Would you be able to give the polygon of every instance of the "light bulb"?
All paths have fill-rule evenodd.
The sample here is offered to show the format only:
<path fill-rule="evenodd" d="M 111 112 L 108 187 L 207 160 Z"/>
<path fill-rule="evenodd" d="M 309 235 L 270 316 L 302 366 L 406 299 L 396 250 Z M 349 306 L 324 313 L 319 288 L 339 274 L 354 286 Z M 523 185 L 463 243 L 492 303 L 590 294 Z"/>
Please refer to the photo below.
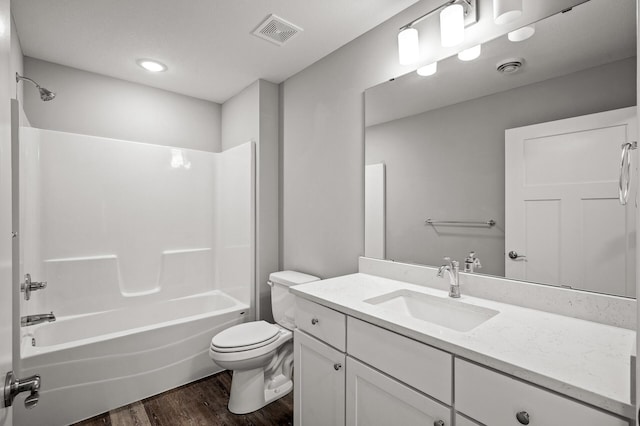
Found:
<path fill-rule="evenodd" d="M 138 59 L 137 62 L 138 65 L 148 71 L 156 73 L 157 72 L 162 72 L 167 70 L 167 66 L 161 63 L 154 60 L 146 59 Z"/>
<path fill-rule="evenodd" d="M 535 27 L 533 23 L 531 25 L 523 27 L 517 30 L 508 33 L 508 39 L 513 42 L 518 42 L 523 41 L 533 36 L 535 32 Z"/>
<path fill-rule="evenodd" d="M 462 51 L 458 53 L 458 58 L 463 61 L 470 61 L 475 59 L 479 57 L 481 53 L 481 44 L 475 46 L 468 49 Z"/>
<path fill-rule="evenodd" d="M 494 20 L 496 24 L 500 25 L 509 23 L 515 20 L 520 17 L 522 13 L 523 0 L 493 0 L 494 12 Z"/>
<path fill-rule="evenodd" d="M 464 41 L 464 9 L 462 5 L 458 4 L 454 4 L 445 8 L 440 14 L 441 36 L 441 43 L 443 47 L 452 47 L 458 45 Z"/>
<path fill-rule="evenodd" d="M 421 76 L 430 76 L 436 73 L 437 71 L 437 62 L 435 62 L 428 65 L 421 67 L 416 70 L 417 74 Z"/>
<path fill-rule="evenodd" d="M 407 28 L 399 32 L 398 37 L 398 41 L 399 63 L 402 65 L 408 65 L 416 63 L 419 57 L 419 42 L 418 31 L 414 28 Z"/>

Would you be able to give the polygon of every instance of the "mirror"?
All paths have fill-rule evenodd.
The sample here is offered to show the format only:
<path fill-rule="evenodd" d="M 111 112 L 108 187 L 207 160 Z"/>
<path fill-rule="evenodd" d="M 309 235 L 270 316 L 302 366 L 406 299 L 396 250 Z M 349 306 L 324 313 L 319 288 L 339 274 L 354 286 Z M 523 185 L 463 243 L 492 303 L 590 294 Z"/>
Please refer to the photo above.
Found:
<path fill-rule="evenodd" d="M 437 74 L 424 78 L 412 72 L 365 91 L 365 256 L 436 266 L 442 265 L 444 255 L 459 261 L 461 272 L 469 253 L 474 250 L 483 267 L 473 272 L 631 297 L 635 297 L 635 243 L 636 189 L 631 185 L 628 205 L 622 206 L 618 198 L 622 144 L 636 140 L 636 46 L 635 1 L 618 1 L 592 0 L 536 23 L 533 37 L 514 43 L 505 35 L 483 45 L 480 58 L 466 62 L 454 57 L 439 62 Z M 638 151 L 630 150 L 632 183 L 637 180 Z M 499 64 L 513 72 L 498 72 Z"/>

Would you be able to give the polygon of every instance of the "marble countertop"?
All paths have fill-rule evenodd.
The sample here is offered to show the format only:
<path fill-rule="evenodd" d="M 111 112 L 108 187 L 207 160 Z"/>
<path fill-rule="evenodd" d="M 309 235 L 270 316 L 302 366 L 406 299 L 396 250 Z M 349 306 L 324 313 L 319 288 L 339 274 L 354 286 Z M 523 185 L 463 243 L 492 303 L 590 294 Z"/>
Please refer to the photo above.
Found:
<path fill-rule="evenodd" d="M 468 332 L 460 332 L 363 302 L 367 299 L 401 289 L 406 289 L 429 295 L 448 298 L 448 294 L 440 290 L 366 274 L 358 273 L 291 287 L 290 291 L 296 295 L 451 353 L 593 405 L 631 419 L 634 415 L 631 393 L 630 357 L 635 347 L 635 331 L 464 295 L 458 301 L 497 310 L 498 314 Z"/>

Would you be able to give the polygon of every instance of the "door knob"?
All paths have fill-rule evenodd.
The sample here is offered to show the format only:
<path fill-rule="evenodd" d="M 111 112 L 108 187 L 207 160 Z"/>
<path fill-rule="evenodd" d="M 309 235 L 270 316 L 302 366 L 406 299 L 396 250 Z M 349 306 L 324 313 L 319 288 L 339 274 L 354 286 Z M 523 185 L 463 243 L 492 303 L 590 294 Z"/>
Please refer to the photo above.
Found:
<path fill-rule="evenodd" d="M 35 375 L 24 379 L 19 379 L 14 376 L 12 371 L 6 374 L 4 390 L 4 406 L 7 407 L 11 406 L 15 397 L 22 392 L 30 392 L 30 395 L 25 399 L 24 403 L 26 408 L 32 408 L 39 402 L 39 392 L 41 384 L 41 380 L 39 375 Z"/>
<path fill-rule="evenodd" d="M 512 250 L 508 253 L 508 257 L 513 260 L 520 258 L 524 258 L 526 257 L 525 255 L 521 255 L 517 253 L 518 252 Z"/>
<path fill-rule="evenodd" d="M 528 425 L 530 422 L 530 418 L 529 414 L 525 411 L 521 411 L 516 414 L 516 418 L 520 424 L 521 423 L 523 425 Z"/>

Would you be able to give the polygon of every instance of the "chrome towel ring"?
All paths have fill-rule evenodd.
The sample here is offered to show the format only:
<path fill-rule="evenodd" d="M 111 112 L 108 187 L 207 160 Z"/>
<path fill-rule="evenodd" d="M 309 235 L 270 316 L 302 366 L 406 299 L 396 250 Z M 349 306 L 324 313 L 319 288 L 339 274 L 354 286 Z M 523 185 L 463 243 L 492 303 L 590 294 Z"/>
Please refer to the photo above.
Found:
<path fill-rule="evenodd" d="M 625 205 L 627 204 L 630 187 L 631 167 L 630 151 L 637 149 L 637 141 L 628 142 L 621 145 L 622 151 L 620 170 L 619 187 L 619 200 L 621 205 Z"/>

